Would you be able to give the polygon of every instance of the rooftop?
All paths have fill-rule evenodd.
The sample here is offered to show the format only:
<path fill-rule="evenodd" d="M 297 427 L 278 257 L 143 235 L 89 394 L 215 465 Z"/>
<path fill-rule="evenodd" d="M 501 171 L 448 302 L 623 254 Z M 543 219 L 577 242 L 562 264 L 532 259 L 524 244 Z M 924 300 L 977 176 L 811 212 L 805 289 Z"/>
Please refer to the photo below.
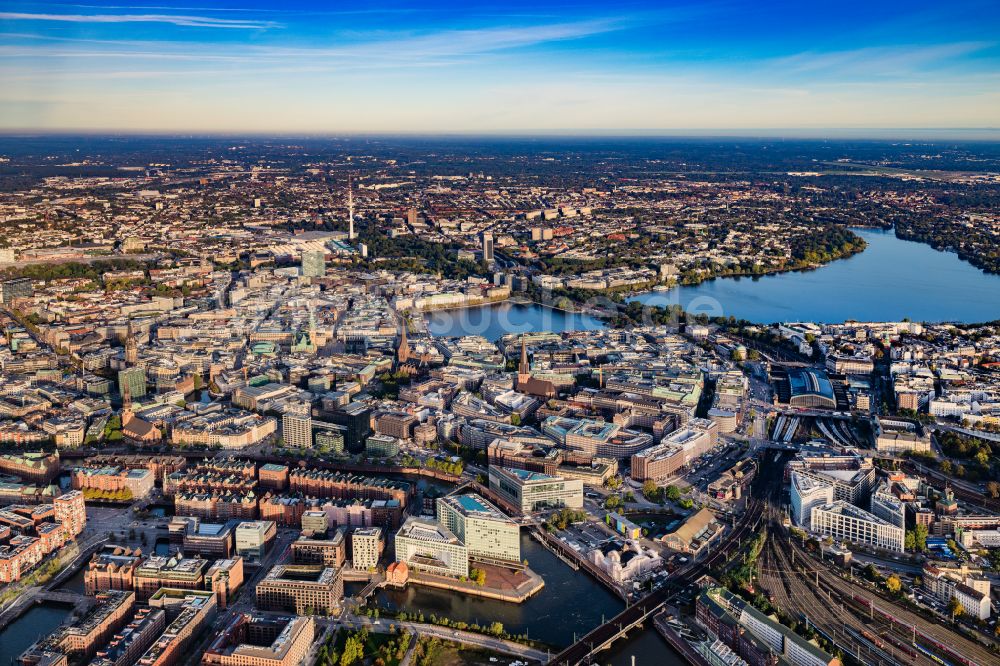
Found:
<path fill-rule="evenodd" d="M 396 534 L 397 538 L 407 538 L 416 540 L 461 545 L 461 541 L 446 527 L 434 521 L 412 516 L 409 516 Z"/>
<path fill-rule="evenodd" d="M 512 522 L 510 518 L 483 497 L 475 494 L 445 496 L 439 500 L 466 517 L 488 518 L 495 521 Z"/>
<path fill-rule="evenodd" d="M 788 370 L 788 379 L 792 397 L 807 395 L 816 395 L 835 400 L 833 387 L 825 371 L 805 368 L 794 368 Z"/>
<path fill-rule="evenodd" d="M 499 468 L 498 471 L 515 477 L 523 482 L 561 480 L 561 477 L 546 474 L 527 470 L 512 468 Z"/>

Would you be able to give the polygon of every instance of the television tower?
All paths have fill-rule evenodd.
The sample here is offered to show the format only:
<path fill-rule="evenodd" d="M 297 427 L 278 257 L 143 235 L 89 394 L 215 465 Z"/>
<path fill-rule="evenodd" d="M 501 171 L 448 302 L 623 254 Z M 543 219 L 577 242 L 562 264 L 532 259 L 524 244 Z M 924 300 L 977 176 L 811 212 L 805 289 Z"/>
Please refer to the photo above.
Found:
<path fill-rule="evenodd" d="M 356 237 L 354 227 L 354 214 L 353 193 L 350 175 L 348 178 L 348 203 L 349 225 L 349 240 L 353 240 Z"/>

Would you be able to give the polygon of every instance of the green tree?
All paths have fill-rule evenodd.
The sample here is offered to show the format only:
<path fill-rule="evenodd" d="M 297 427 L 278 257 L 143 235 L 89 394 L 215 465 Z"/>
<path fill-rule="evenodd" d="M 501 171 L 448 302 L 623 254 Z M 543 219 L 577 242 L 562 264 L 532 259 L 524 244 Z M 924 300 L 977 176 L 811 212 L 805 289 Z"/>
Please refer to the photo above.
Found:
<path fill-rule="evenodd" d="M 648 499 L 652 501 L 656 501 L 656 498 L 659 494 L 659 488 L 653 480 L 648 479 L 643 483 L 642 490 L 643 495 Z"/>
<path fill-rule="evenodd" d="M 359 636 L 352 635 L 347 638 L 340 661 L 340 666 L 350 666 L 364 659 L 364 644 Z"/>
<path fill-rule="evenodd" d="M 920 524 L 916 524 L 914 531 L 914 546 L 917 551 L 922 552 L 927 549 L 927 543 L 928 529 L 926 525 Z"/>
<path fill-rule="evenodd" d="M 665 495 L 668 500 L 675 502 L 680 499 L 681 495 L 679 488 L 673 485 L 668 485 L 665 489 Z"/>

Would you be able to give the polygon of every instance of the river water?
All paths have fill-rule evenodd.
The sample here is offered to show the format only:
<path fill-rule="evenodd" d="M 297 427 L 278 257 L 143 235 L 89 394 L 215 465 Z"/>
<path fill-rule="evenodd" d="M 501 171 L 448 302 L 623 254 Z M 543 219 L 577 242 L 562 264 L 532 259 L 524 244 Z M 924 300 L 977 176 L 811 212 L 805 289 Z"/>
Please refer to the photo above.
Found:
<path fill-rule="evenodd" d="M 937 251 L 925 244 L 898 239 L 892 231 L 853 229 L 869 243 L 861 254 L 825 265 L 816 270 L 747 278 L 719 278 L 696 285 L 637 295 L 631 299 L 654 305 L 676 304 L 693 313 L 740 318 L 759 323 L 802 321 L 837 323 L 847 320 L 870 321 L 897 321 L 907 317 L 919 321 L 985 322 L 1000 319 L 1000 276 L 987 274 L 958 258 L 956 254 Z M 585 315 L 571 314 L 538 305 L 503 304 L 427 314 L 428 331 L 438 336 L 481 335 L 493 341 L 506 333 L 537 331 L 593 330 L 604 327 L 601 321 Z"/>

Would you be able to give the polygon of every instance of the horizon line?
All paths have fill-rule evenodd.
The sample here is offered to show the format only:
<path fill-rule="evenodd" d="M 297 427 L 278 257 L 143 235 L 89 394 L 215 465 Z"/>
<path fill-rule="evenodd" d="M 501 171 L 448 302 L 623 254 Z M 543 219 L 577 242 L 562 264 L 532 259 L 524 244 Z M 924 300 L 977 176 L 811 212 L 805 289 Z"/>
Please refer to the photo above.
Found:
<path fill-rule="evenodd" d="M 238 130 L 203 129 L 147 129 L 73 128 L 0 128 L 0 138 L 26 138 L 32 136 L 74 136 L 200 138 L 219 137 L 282 137 L 305 138 L 427 137 L 456 138 L 466 137 L 529 138 L 711 138 L 834 139 L 882 139 L 901 140 L 925 138 L 930 135 L 953 135 L 971 140 L 1000 141 L 1000 127 L 827 127 L 689 128 L 642 128 L 636 129 L 614 128 L 586 128 L 549 129 L 531 128 L 480 130 L 277 130 L 258 129 Z M 972 139 L 965 135 L 978 133 L 995 136 Z"/>

